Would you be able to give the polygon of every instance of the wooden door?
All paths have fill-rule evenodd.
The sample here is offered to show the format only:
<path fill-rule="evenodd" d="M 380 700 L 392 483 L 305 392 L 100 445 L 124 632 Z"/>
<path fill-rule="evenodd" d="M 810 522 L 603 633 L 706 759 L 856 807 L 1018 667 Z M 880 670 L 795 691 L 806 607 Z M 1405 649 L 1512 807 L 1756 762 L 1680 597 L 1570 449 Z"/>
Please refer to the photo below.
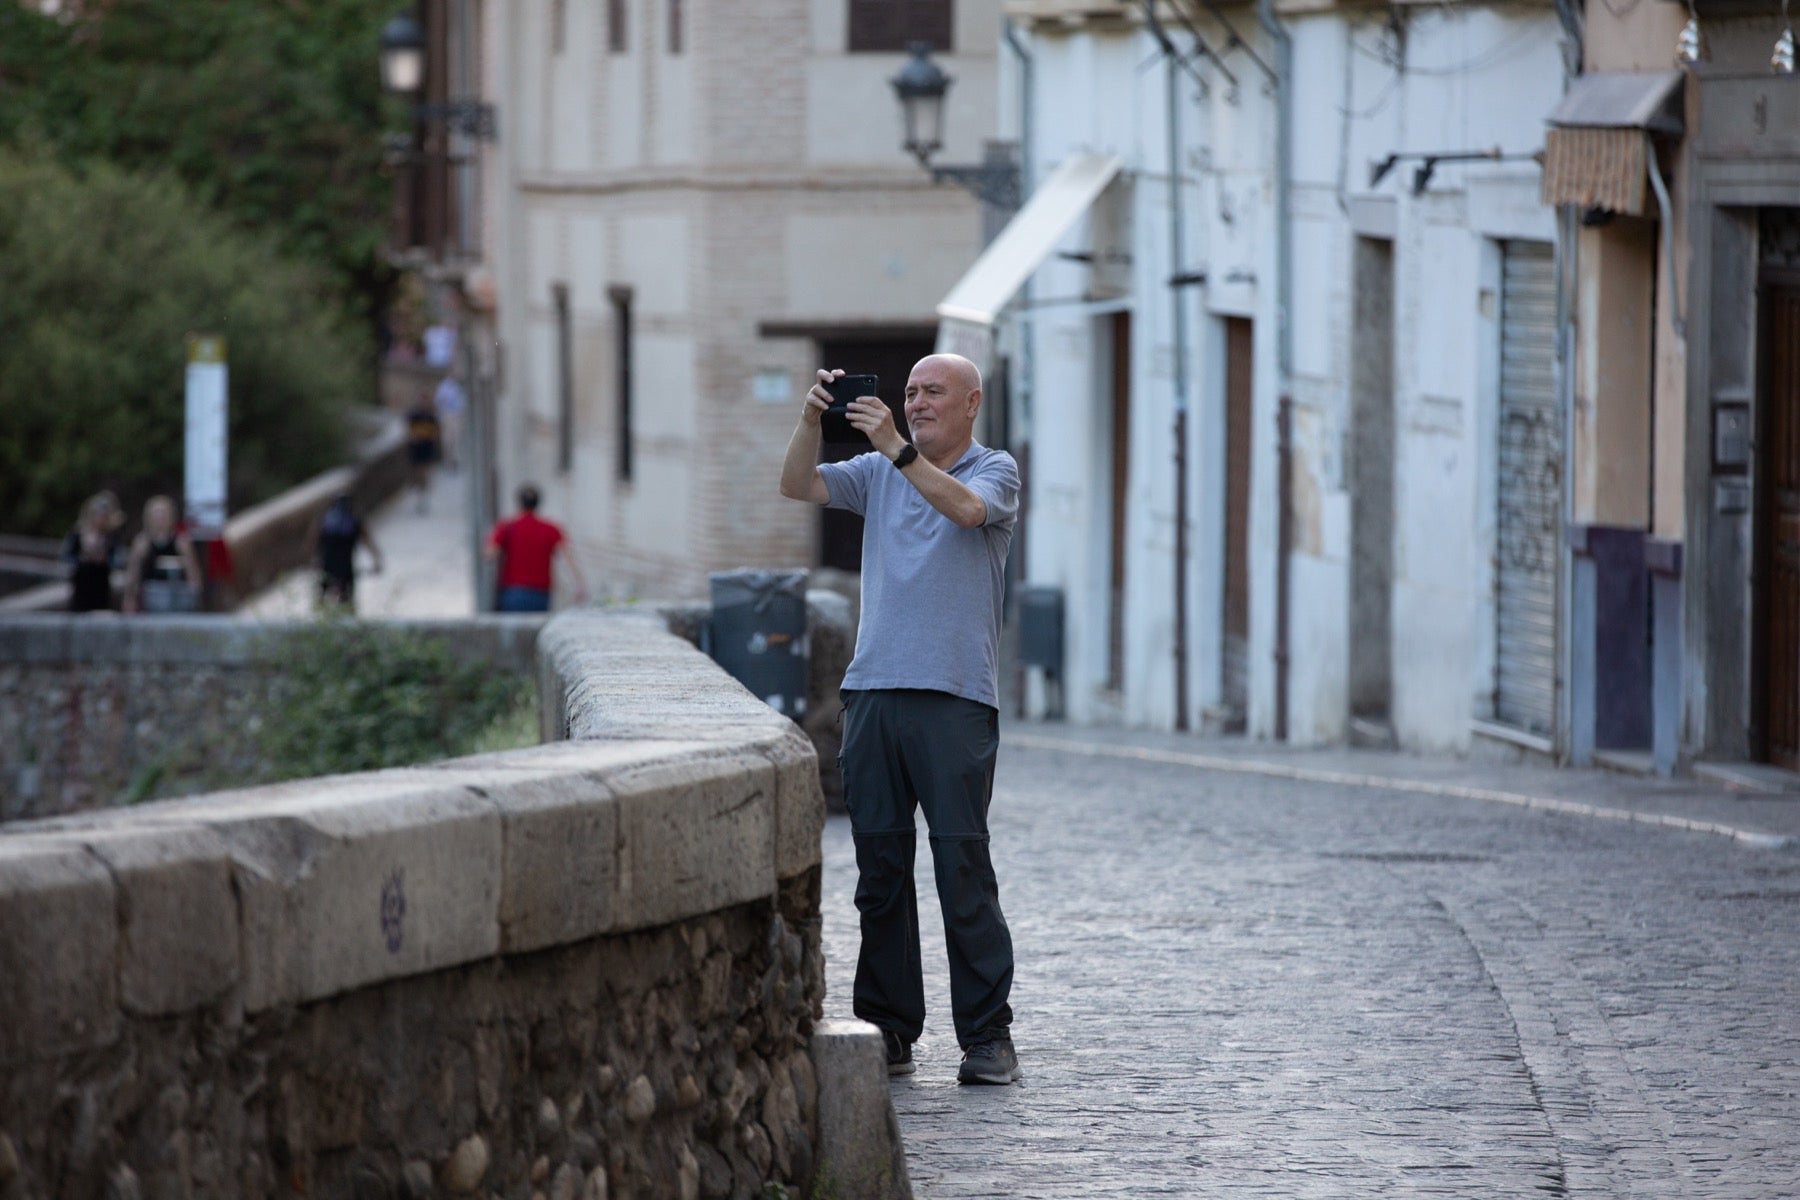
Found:
<path fill-rule="evenodd" d="M 1125 625 L 1126 558 L 1130 456 L 1131 363 L 1130 358 L 1131 314 L 1122 312 L 1110 316 L 1111 374 L 1111 443 L 1108 677 L 1108 687 L 1116 691 L 1123 688 Z"/>
<path fill-rule="evenodd" d="M 1229 318 L 1225 320 L 1226 350 L 1225 362 L 1226 438 L 1223 623 L 1222 628 L 1222 695 L 1226 729 L 1242 729 L 1248 700 L 1249 587 L 1249 522 L 1251 475 L 1253 379 L 1253 325 L 1249 319 Z"/>
<path fill-rule="evenodd" d="M 1391 603 L 1394 527 L 1394 430 L 1393 359 L 1394 323 L 1393 242 L 1359 236 L 1355 245 L 1353 265 L 1355 355 L 1352 373 L 1351 541 L 1350 654 L 1350 715 L 1387 723 L 1391 704 Z"/>
<path fill-rule="evenodd" d="M 1756 615 L 1752 645 L 1753 685 L 1759 693 L 1753 706 L 1753 725 L 1760 726 L 1762 758 L 1788 769 L 1800 769 L 1800 283 L 1769 287 L 1764 294 L 1764 357 L 1761 446 L 1757 458 L 1759 480 Z"/>

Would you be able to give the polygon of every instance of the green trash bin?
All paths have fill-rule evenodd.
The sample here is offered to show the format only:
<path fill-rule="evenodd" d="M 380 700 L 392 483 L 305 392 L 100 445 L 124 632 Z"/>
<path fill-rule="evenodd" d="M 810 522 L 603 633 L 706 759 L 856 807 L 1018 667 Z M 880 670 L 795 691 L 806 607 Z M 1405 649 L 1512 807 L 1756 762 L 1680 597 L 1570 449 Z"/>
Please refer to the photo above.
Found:
<path fill-rule="evenodd" d="M 710 574 L 712 609 L 709 636 L 711 656 L 735 678 L 777 711 L 797 721 L 806 715 L 809 675 L 806 596 L 807 570 L 738 570 Z"/>

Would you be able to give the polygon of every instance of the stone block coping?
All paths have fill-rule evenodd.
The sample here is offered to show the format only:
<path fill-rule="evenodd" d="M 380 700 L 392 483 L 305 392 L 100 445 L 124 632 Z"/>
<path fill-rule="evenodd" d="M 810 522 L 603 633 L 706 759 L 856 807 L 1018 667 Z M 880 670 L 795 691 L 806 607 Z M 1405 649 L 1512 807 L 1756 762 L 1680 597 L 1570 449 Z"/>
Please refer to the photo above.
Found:
<path fill-rule="evenodd" d="M 650 614 L 582 610 L 553 617 L 536 638 L 547 745 L 417 767 L 299 781 L 0 827 L 0 1065 L 106 1045 L 124 1014 L 169 1015 L 217 1004 L 252 1014 L 468 962 L 656 926 L 776 895 L 781 881 L 817 868 L 824 811 L 814 750 L 808 738 Z"/>
<path fill-rule="evenodd" d="M 38 613 L 0 616 L 0 663 L 28 665 L 242 667 L 253 662 L 269 638 L 307 626 L 309 621 L 286 619 L 223 619 L 215 614 L 150 615 Z M 472 619 L 382 618 L 367 622 L 396 632 L 415 632 L 443 638 L 459 659 L 499 664 L 511 670 L 530 671 L 536 639 L 547 618 L 530 614 L 485 614 Z"/>

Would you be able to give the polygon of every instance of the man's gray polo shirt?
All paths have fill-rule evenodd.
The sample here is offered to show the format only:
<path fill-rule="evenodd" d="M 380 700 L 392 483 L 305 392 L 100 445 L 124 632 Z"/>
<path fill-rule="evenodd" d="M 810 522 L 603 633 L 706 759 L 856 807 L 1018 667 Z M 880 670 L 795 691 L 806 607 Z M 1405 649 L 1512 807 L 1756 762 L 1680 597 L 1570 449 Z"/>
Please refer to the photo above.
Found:
<path fill-rule="evenodd" d="M 873 451 L 844 462 L 819 465 L 830 496 L 828 506 L 864 515 L 861 615 L 855 653 L 842 685 L 846 689 L 922 688 L 942 691 L 997 708 L 997 666 L 1006 558 L 1016 522 L 1020 482 L 1016 463 L 1009 454 L 974 443 L 948 472 L 984 500 L 988 514 L 984 526 L 964 530 L 936 510 L 886 457 Z"/>

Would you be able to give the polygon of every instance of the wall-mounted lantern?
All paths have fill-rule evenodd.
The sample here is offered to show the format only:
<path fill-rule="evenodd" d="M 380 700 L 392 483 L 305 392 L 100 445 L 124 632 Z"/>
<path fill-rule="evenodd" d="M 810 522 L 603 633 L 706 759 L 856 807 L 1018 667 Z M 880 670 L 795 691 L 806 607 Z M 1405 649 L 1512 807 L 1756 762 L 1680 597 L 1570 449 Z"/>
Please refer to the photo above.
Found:
<path fill-rule="evenodd" d="M 416 98 L 424 88 L 427 69 L 427 42 L 423 28 L 411 11 L 401 10 L 385 24 L 380 35 L 379 62 L 383 90 L 403 98 Z M 472 98 L 451 98 L 443 102 L 413 104 L 415 120 L 425 124 L 442 124 L 469 137 L 493 141 L 496 136 L 496 114 L 493 106 Z"/>
<path fill-rule="evenodd" d="M 426 44 L 423 30 L 412 13 L 403 11 L 390 19 L 381 30 L 379 58 L 382 87 L 388 93 L 408 97 L 415 96 L 423 86 L 425 70 Z"/>
<path fill-rule="evenodd" d="M 902 109 L 903 148 L 930 172 L 934 182 L 952 182 L 974 193 L 985 204 L 1008 213 L 1019 208 L 1021 183 L 1015 143 L 988 142 L 985 160 L 978 164 L 946 166 L 933 165 L 930 158 L 943 146 L 945 97 L 953 80 L 930 57 L 930 43 L 914 42 L 908 47 L 912 57 L 890 81 Z"/>

